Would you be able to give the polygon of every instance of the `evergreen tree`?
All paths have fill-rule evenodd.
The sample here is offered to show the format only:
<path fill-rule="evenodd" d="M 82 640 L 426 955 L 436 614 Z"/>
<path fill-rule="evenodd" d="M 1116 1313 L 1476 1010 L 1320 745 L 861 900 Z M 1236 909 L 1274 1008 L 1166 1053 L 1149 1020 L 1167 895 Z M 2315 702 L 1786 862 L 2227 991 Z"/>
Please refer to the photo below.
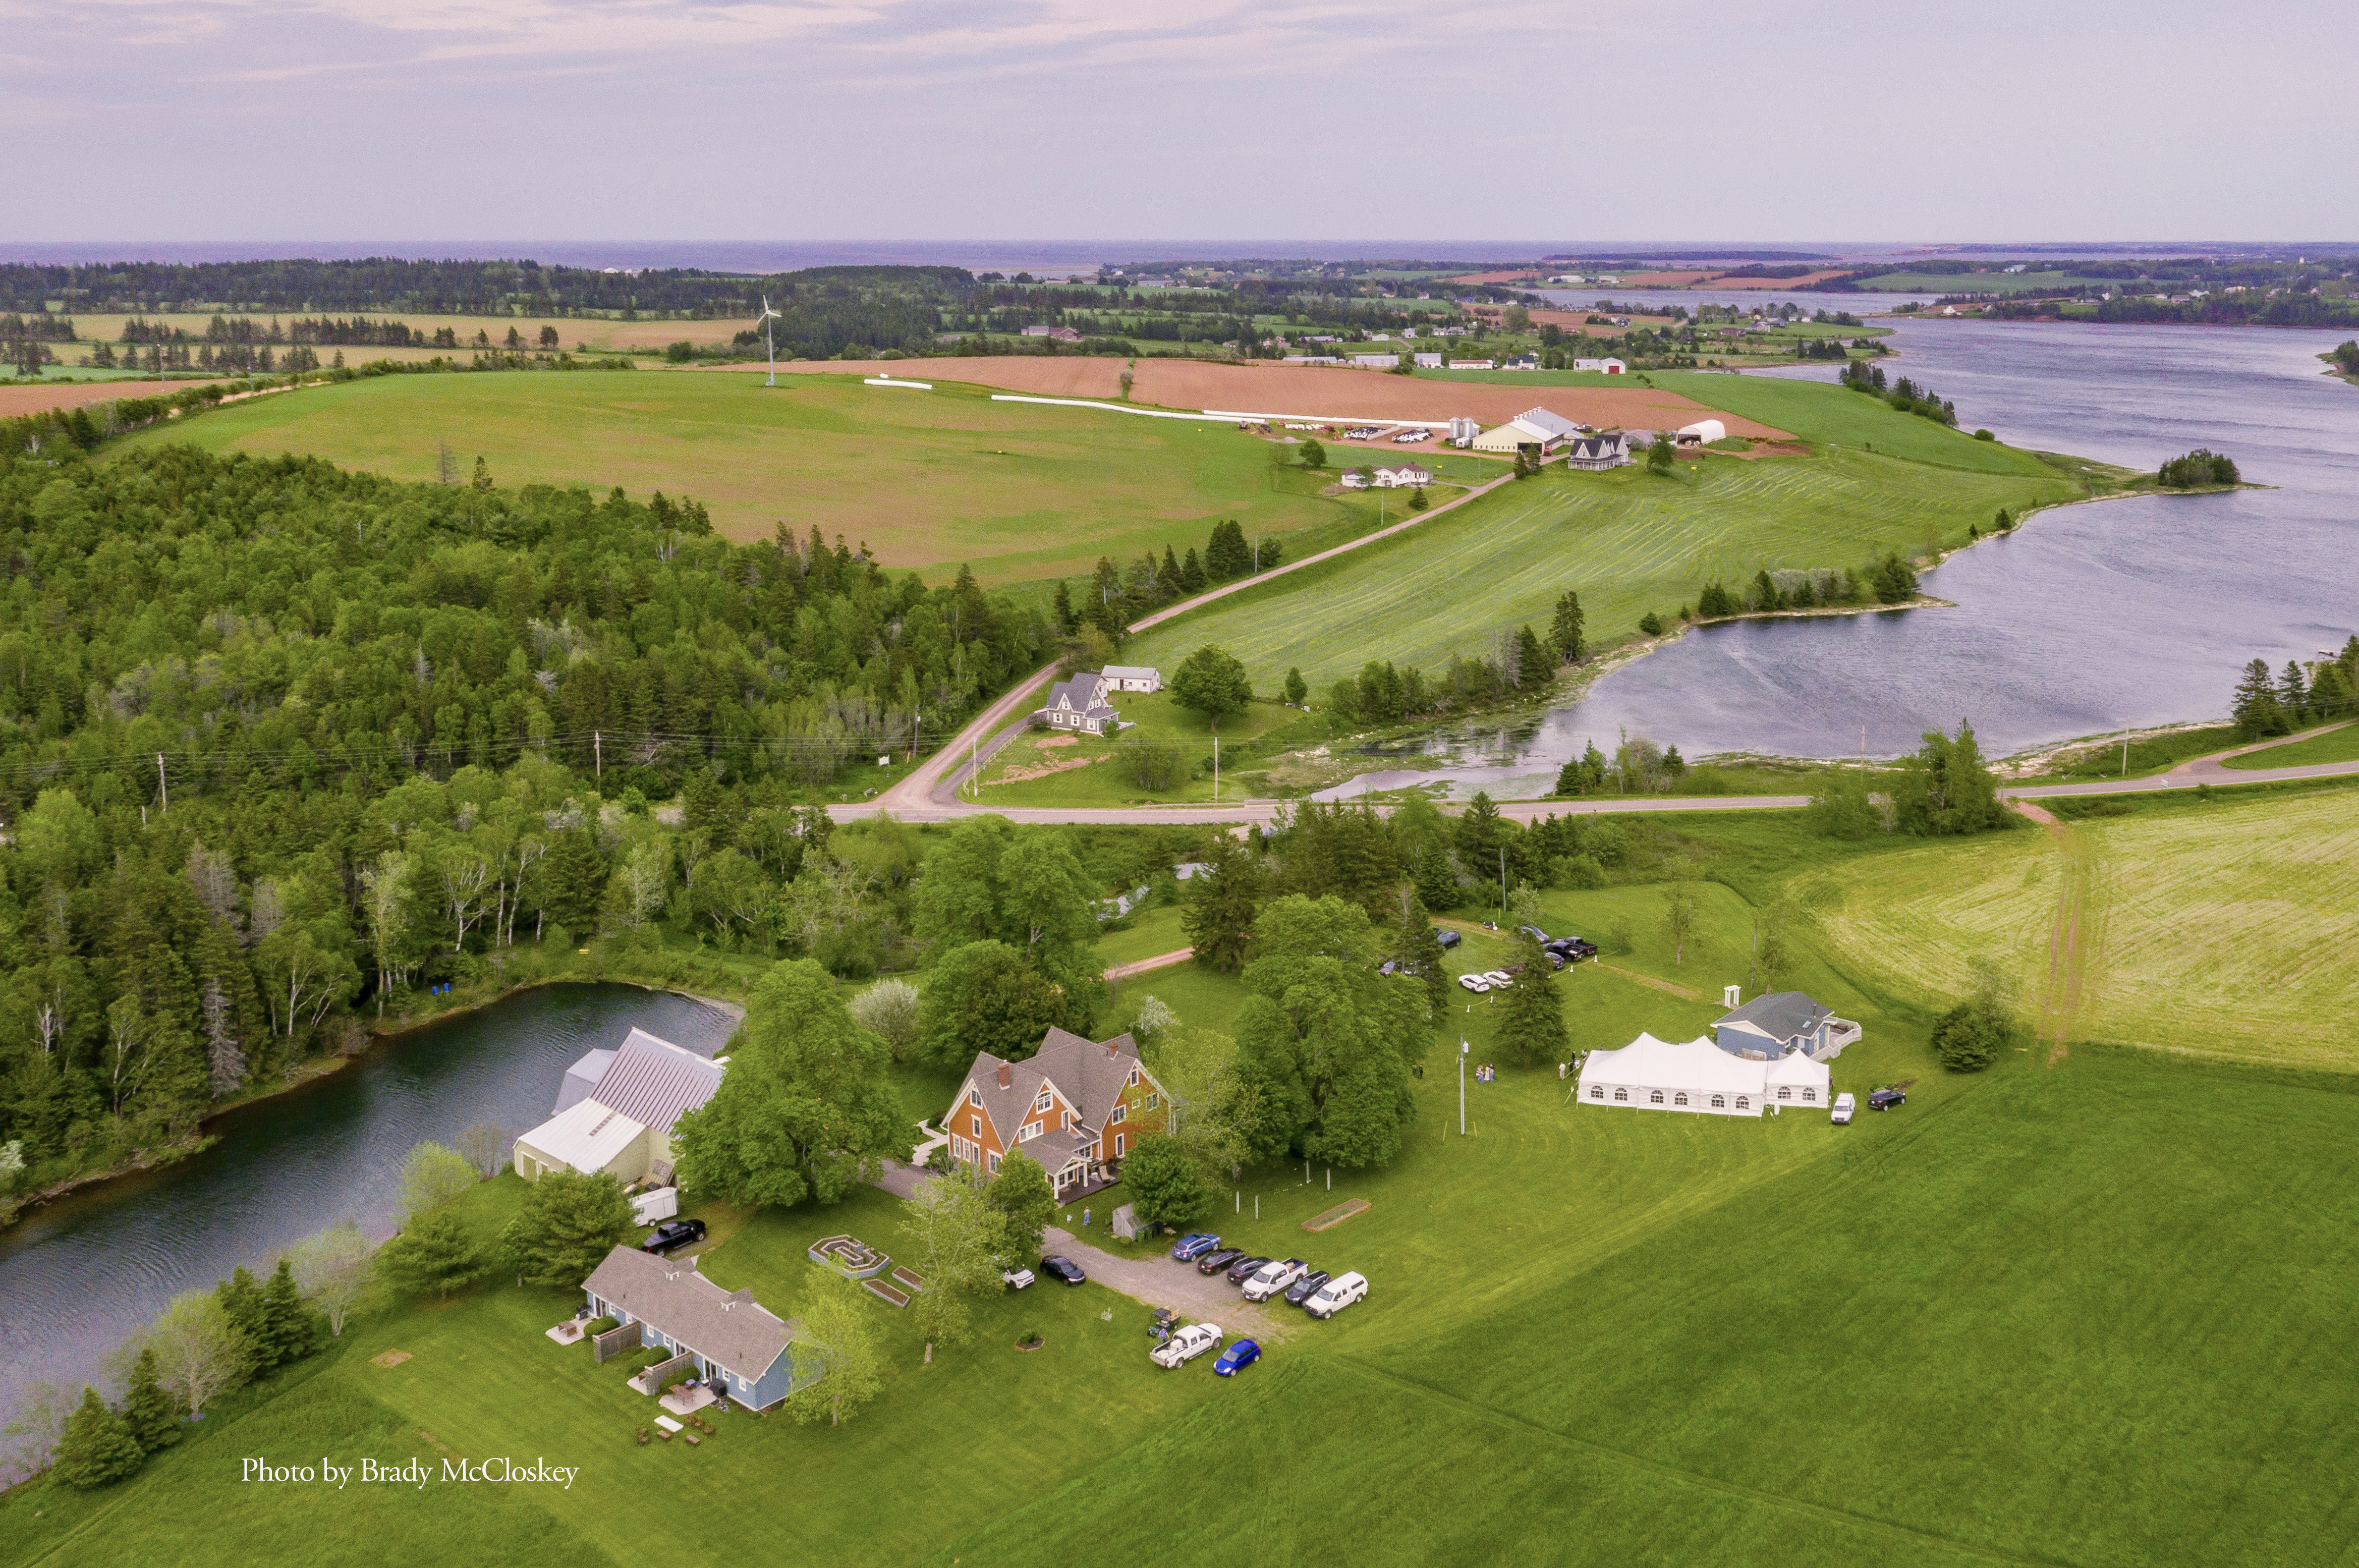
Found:
<path fill-rule="evenodd" d="M 1514 648 L 1518 689 L 1527 689 L 1546 684 L 1549 679 L 1555 661 L 1527 623 L 1515 633 Z"/>
<path fill-rule="evenodd" d="M 1585 657 L 1584 615 L 1576 591 L 1568 590 L 1557 599 L 1549 639 L 1560 660 L 1566 663 L 1578 663 Z"/>
<path fill-rule="evenodd" d="M 2232 715 L 2241 738 L 2253 739 L 2288 732 L 2291 726 L 2280 702 L 2266 660 L 2256 658 L 2247 663 L 2232 699 Z"/>
<path fill-rule="evenodd" d="M 245 1267 L 236 1266 L 230 1279 L 218 1284 L 215 1291 L 229 1321 L 245 1342 L 247 1360 L 257 1374 L 279 1364 L 261 1290 Z"/>
<path fill-rule="evenodd" d="M 2277 695 L 2280 705 L 2294 726 L 2299 727 L 2306 721 L 2310 705 L 2310 693 L 2302 668 L 2297 660 L 2288 659 L 2280 677 Z"/>
<path fill-rule="evenodd" d="M 1208 586 L 1207 578 L 1197 551 L 1192 546 L 1180 566 L 1179 577 L 1183 593 L 1191 596 L 1202 593 Z"/>
<path fill-rule="evenodd" d="M 1874 574 L 1875 590 L 1879 602 L 1886 604 L 1904 603 L 1919 593 L 1918 578 L 1912 569 L 1895 553 L 1890 553 Z"/>
<path fill-rule="evenodd" d="M 1970 1002 L 1957 1005 L 1936 1023 L 1930 1040 L 1934 1052 L 1952 1072 L 1968 1073 L 1983 1070 L 1997 1059 L 2004 1043 L 2004 1036 L 1984 1013 Z"/>
<path fill-rule="evenodd" d="M 1755 588 L 1756 607 L 1764 612 L 1776 612 L 1785 607 L 1783 598 L 1776 582 L 1765 568 L 1757 573 Z"/>
<path fill-rule="evenodd" d="M 94 1489 L 125 1479 L 138 1469 L 144 1457 L 142 1447 L 124 1418 L 103 1402 L 94 1389 L 86 1387 L 82 1404 L 68 1420 L 59 1443 L 51 1475 L 57 1482 L 80 1489 Z"/>
<path fill-rule="evenodd" d="M 1299 706 L 1307 700 L 1308 685 L 1298 667 L 1289 668 L 1283 688 L 1285 701 L 1289 704 Z"/>
<path fill-rule="evenodd" d="M 1448 1004 L 1451 984 L 1445 971 L 1447 952 L 1441 946 L 1426 904 L 1414 889 L 1399 896 L 1400 918 L 1395 942 L 1395 957 L 1414 968 L 1425 988 L 1430 1012 L 1438 1018 Z M 1438 851 L 1439 844 L 1430 844 L 1430 847 Z"/>
<path fill-rule="evenodd" d="M 1521 967 L 1501 1005 L 1497 1038 L 1514 1051 L 1519 1064 L 1564 1061 L 1570 1057 L 1570 1035 L 1563 1018 L 1562 999 L 1555 988 L 1554 972 L 1538 940 L 1526 933 L 1519 936 L 1516 958 Z"/>
<path fill-rule="evenodd" d="M 1180 921 L 1192 948 L 1195 962 L 1223 973 L 1236 974 L 1245 964 L 1263 890 L 1261 870 L 1246 847 L 1224 833 L 1216 834 L 1201 856 L 1210 868 L 1192 877 L 1186 885 L 1188 893 Z"/>
<path fill-rule="evenodd" d="M 1054 595 L 1053 609 L 1056 623 L 1060 632 L 1069 636 L 1075 628 L 1077 622 L 1068 583 L 1061 578 L 1057 581 Z"/>
<path fill-rule="evenodd" d="M 2007 826 L 2011 819 L 1997 799 L 1997 781 L 1981 757 L 1978 744 L 1970 724 L 1962 722 L 1954 739 L 1938 731 L 1925 732 L 1919 752 L 1906 759 L 1891 792 L 1899 830 L 1914 833 L 1937 835 L 1973 833 Z"/>
<path fill-rule="evenodd" d="M 1458 908 L 1462 897 L 1448 849 L 1437 836 L 1426 842 L 1415 863 L 1416 889 L 1419 899 L 1429 910 L 1443 910 Z"/>
<path fill-rule="evenodd" d="M 179 1437 L 179 1408 L 173 1397 L 162 1387 L 158 1358 L 153 1346 L 144 1346 L 135 1366 L 126 1390 L 122 1414 L 128 1428 L 143 1451 L 153 1453 L 176 1443 Z"/>
<path fill-rule="evenodd" d="M 637 1227 L 631 1203 L 611 1171 L 586 1175 L 569 1170 L 546 1173 L 529 1188 L 516 1214 L 501 1231 L 500 1245 L 506 1261 L 516 1269 L 521 1283 L 579 1285 L 615 1247 L 628 1241 Z"/>
<path fill-rule="evenodd" d="M 417 1216 L 379 1251 L 380 1268 L 397 1289 L 420 1294 L 430 1291 L 442 1298 L 481 1275 L 485 1265 L 484 1255 L 455 1205 L 445 1204 Z"/>
<path fill-rule="evenodd" d="M 259 1359 L 266 1364 L 286 1365 L 310 1353 L 315 1338 L 314 1320 L 292 1275 L 290 1259 L 281 1257 L 272 1275 L 261 1287 L 262 1323 L 267 1344 Z"/>

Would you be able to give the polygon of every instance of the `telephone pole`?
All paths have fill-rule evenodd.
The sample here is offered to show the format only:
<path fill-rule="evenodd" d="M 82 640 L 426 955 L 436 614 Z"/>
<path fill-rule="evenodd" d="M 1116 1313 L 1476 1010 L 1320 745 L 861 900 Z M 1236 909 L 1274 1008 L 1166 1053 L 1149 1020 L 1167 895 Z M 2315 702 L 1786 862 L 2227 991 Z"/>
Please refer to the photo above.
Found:
<path fill-rule="evenodd" d="M 603 784 L 603 733 L 593 729 L 593 762 L 595 781 Z"/>
<path fill-rule="evenodd" d="M 168 811 L 168 790 L 163 753 L 159 751 L 157 755 L 157 763 L 158 774 L 160 809 Z"/>

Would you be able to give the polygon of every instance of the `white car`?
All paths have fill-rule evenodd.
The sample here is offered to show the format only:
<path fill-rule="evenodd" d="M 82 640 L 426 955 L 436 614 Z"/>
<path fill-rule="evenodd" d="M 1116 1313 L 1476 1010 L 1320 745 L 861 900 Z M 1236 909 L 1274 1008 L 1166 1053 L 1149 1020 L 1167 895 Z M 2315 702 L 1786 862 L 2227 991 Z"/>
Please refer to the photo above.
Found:
<path fill-rule="evenodd" d="M 1475 974 L 1463 974 L 1459 978 L 1458 984 L 1471 992 L 1484 993 L 1492 988 L 1485 976 Z"/>
<path fill-rule="evenodd" d="M 1151 1353 L 1151 1359 L 1157 1365 L 1167 1369 L 1174 1369 L 1198 1356 L 1219 1345 L 1223 1337 L 1223 1330 L 1215 1324 L 1195 1323 L 1180 1329 L 1169 1340 Z"/>
<path fill-rule="evenodd" d="M 1493 971 L 1484 973 L 1483 978 L 1488 982 L 1493 988 L 1506 988 L 1513 984 L 1514 976 L 1504 971 Z"/>
<path fill-rule="evenodd" d="M 1847 1125 L 1852 1121 L 1856 1106 L 1854 1095 L 1847 1092 L 1837 1095 L 1832 1106 L 1831 1120 L 1835 1125 Z"/>
<path fill-rule="evenodd" d="M 1003 1272 L 1003 1280 L 1010 1288 L 1020 1290 L 1035 1283 L 1035 1275 L 1028 1268 L 1018 1268 Z"/>
<path fill-rule="evenodd" d="M 1358 1272 L 1348 1272 L 1331 1280 L 1304 1301 L 1304 1311 L 1312 1317 L 1325 1319 L 1345 1307 L 1364 1299 L 1368 1290 L 1368 1281 Z"/>
<path fill-rule="evenodd" d="M 1307 1267 L 1303 1259 L 1294 1258 L 1267 1263 L 1245 1280 L 1241 1291 L 1247 1301 L 1261 1301 L 1282 1292 L 1302 1275 Z"/>

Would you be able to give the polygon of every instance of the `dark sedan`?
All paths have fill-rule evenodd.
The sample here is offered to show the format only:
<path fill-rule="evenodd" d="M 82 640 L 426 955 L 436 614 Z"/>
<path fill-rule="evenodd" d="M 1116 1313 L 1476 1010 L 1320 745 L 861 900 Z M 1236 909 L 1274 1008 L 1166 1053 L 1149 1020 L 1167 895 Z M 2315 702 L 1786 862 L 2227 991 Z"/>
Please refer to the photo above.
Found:
<path fill-rule="evenodd" d="M 1314 1270 L 1305 1274 L 1284 1292 L 1284 1299 L 1288 1305 L 1299 1307 L 1318 1290 L 1332 1277 L 1328 1271 Z"/>
<path fill-rule="evenodd" d="M 662 1223 L 642 1245 L 642 1250 L 658 1254 L 665 1254 L 677 1247 L 700 1242 L 705 1238 L 708 1230 L 703 1221 L 693 1219 L 676 1219 Z"/>
<path fill-rule="evenodd" d="M 1271 1260 L 1268 1257 L 1249 1256 L 1241 1258 L 1230 1265 L 1226 1271 L 1226 1279 L 1233 1285 L 1241 1285 L 1245 1279 Z"/>
<path fill-rule="evenodd" d="M 1041 1273 L 1053 1277 L 1068 1286 L 1081 1286 L 1086 1282 L 1086 1277 L 1082 1269 L 1071 1260 L 1061 1256 L 1047 1256 L 1040 1259 L 1039 1269 Z"/>
<path fill-rule="evenodd" d="M 1234 1263 L 1245 1256 L 1242 1248 L 1223 1248 L 1205 1255 L 1197 1260 L 1196 1267 L 1200 1274 L 1208 1275 L 1223 1272 Z"/>

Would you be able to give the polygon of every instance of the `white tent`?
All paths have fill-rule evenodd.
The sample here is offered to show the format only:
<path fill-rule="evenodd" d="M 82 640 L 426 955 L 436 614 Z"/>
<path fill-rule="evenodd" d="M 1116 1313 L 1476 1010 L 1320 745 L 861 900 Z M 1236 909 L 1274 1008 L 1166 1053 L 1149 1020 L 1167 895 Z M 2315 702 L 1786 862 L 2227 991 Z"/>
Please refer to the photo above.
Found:
<path fill-rule="evenodd" d="M 1831 1070 L 1824 1062 L 1814 1060 L 1802 1051 L 1793 1051 L 1767 1063 L 1764 1078 L 1764 1092 L 1772 1105 L 1821 1107 L 1831 1104 Z"/>
<path fill-rule="evenodd" d="M 1683 1043 L 1665 1042 L 1643 1031 L 1628 1047 L 1590 1051 L 1579 1075 L 1578 1096 L 1584 1104 L 1713 1115 L 1758 1116 L 1772 1105 L 1821 1107 L 1830 1104 L 1831 1073 L 1827 1065 L 1798 1052 L 1772 1061 L 1743 1058 L 1722 1050 L 1707 1037 Z"/>

